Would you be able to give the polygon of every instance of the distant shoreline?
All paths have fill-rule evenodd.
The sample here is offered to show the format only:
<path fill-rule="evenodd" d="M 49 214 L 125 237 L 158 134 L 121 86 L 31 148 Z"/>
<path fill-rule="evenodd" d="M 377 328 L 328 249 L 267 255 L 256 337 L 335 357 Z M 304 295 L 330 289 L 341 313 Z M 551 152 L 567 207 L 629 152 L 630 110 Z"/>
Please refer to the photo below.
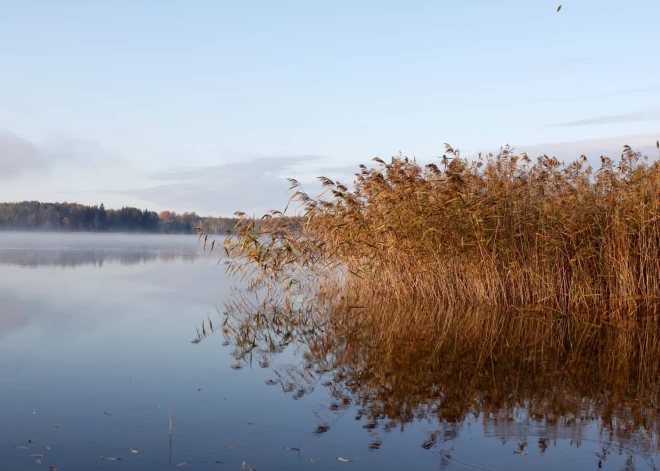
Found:
<path fill-rule="evenodd" d="M 221 235 L 233 230 L 240 218 L 235 217 L 202 217 L 193 212 L 177 213 L 173 211 L 163 211 L 159 213 L 146 209 L 142 210 L 134 207 L 124 207 L 120 209 L 106 209 L 103 204 L 96 206 L 88 206 L 75 203 L 46 203 L 35 201 L 25 201 L 12 203 L 0 203 L 0 231 L 45 232 L 135 233 L 164 234 L 197 234 L 196 228 L 201 228 L 206 234 Z M 263 224 L 262 219 L 257 219 L 257 226 Z"/>

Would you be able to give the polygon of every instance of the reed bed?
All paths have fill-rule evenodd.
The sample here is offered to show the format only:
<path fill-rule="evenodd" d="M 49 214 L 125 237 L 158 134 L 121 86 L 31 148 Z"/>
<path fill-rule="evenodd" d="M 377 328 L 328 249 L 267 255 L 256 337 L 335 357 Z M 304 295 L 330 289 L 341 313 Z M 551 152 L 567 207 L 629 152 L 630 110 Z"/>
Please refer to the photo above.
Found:
<path fill-rule="evenodd" d="M 239 221 L 223 245 L 230 271 L 258 282 L 270 282 L 289 287 L 302 283 L 315 285 L 319 291 L 328 285 L 349 285 L 354 293 L 404 305 L 413 302 L 453 304 L 477 303 L 506 309 L 513 306 L 555 313 L 561 316 L 579 316 L 582 321 L 628 328 L 659 324 L 660 276 L 660 166 L 626 146 L 618 162 L 602 156 L 600 169 L 594 171 L 584 156 L 569 164 L 544 155 L 534 162 L 524 153 L 517 155 L 509 147 L 470 162 L 460 157 L 460 152 L 448 146 L 439 164 L 420 165 L 413 159 L 397 155 L 388 163 L 376 158 L 378 169 L 361 165 L 351 189 L 326 177 L 319 177 L 327 191 L 313 199 L 292 178 L 293 202 L 303 207 L 295 228 L 275 210 L 263 217 L 271 221 L 266 227 L 238 212 Z"/>
<path fill-rule="evenodd" d="M 660 166 L 626 146 L 618 162 L 602 156 L 600 169 L 594 171 L 583 156 L 568 165 L 545 155 L 535 161 L 507 147 L 471 162 L 460 157 L 460 152 L 448 146 L 439 164 L 422 166 L 412 159 L 397 155 L 388 163 L 376 158 L 379 168 L 360 167 L 351 190 L 341 183 L 320 176 L 326 191 L 315 199 L 307 195 L 297 181 L 291 179 L 292 201 L 301 207 L 295 226 L 277 210 L 266 214 L 267 225 L 238 213 L 239 221 L 221 246 L 230 273 L 248 281 L 248 288 L 271 302 L 280 320 L 306 306 L 306 319 L 295 321 L 312 329 L 329 321 L 350 323 L 369 333 L 365 345 L 377 342 L 394 350 L 421 342 L 433 343 L 433 353 L 446 354 L 459 345 L 473 346 L 482 361 L 497 361 L 507 345 L 534 351 L 553 351 L 565 358 L 583 350 L 589 353 L 573 359 L 599 355 L 599 370 L 608 374 L 626 367 L 647 384 L 657 375 L 660 362 L 658 303 L 660 296 Z M 215 249 L 215 240 L 198 228 L 205 245 Z"/>
<path fill-rule="evenodd" d="M 251 362 L 256 354 L 262 367 L 272 367 L 271 356 L 291 346 L 302 351 L 303 365 L 274 370 L 284 391 L 299 399 L 319 385 L 323 376 L 332 375 L 328 386 L 337 409 L 356 403 L 372 427 L 387 430 L 421 418 L 434 418 L 442 428 L 422 446 L 431 446 L 472 414 L 507 424 L 520 410 L 547 425 L 598 422 L 605 432 L 623 437 L 634 431 L 647 438 L 660 432 L 660 320 L 660 166 L 626 146 L 618 162 L 602 156 L 600 169 L 594 170 L 583 156 L 568 165 L 546 155 L 533 160 L 507 147 L 471 162 L 449 146 L 439 164 L 424 165 L 400 155 L 372 169 L 361 165 L 351 188 L 321 176 L 326 192 L 312 199 L 296 180 L 291 179 L 292 203 L 301 207 L 295 226 L 275 209 L 264 216 L 267 226 L 238 212 L 239 221 L 221 245 L 228 272 L 249 283 L 226 307 L 222 329 L 238 363 Z M 199 228 L 200 239 L 213 250 L 216 242 Z M 322 420 L 316 433 L 328 431 L 332 425 Z"/>

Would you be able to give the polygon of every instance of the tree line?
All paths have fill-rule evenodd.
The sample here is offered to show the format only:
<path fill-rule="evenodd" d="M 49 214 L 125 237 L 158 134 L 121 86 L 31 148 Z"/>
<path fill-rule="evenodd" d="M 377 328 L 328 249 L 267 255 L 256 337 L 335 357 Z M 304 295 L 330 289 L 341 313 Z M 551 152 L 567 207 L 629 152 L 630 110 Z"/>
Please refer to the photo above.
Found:
<path fill-rule="evenodd" d="M 181 214 L 171 211 L 157 212 L 130 207 L 124 207 L 120 209 L 106 209 L 103 204 L 96 206 L 88 206 L 76 203 L 44 203 L 36 201 L 26 201 L 11 203 L 0 203 L 0 230 L 21 230 L 114 232 L 131 232 L 177 234 L 190 234 L 195 232 L 195 227 L 200 227 L 208 234 L 222 234 L 233 229 L 239 218 L 203 217 L 193 212 L 185 212 Z M 259 220 L 260 225 L 265 223 Z"/>

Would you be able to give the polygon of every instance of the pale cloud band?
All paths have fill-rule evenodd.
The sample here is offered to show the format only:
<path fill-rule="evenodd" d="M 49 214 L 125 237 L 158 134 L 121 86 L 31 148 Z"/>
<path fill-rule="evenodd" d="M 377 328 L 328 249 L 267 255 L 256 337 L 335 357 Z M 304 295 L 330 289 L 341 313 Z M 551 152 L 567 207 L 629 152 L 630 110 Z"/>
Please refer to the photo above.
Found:
<path fill-rule="evenodd" d="M 655 109 L 653 110 L 649 110 L 613 115 L 600 116 L 578 120 L 553 124 L 554 127 L 567 127 L 592 125 L 615 124 L 650 121 L 660 121 L 660 109 Z"/>
<path fill-rule="evenodd" d="M 258 158 L 241 162 L 233 162 L 215 166 L 174 170 L 148 175 L 151 180 L 168 182 L 118 193 L 130 195 L 164 208 L 189 208 L 200 214 L 229 215 L 239 210 L 260 216 L 270 209 L 283 210 L 291 194 L 286 177 L 295 177 L 301 167 L 305 164 L 323 162 L 323 157 L 310 155 L 280 157 Z"/>
<path fill-rule="evenodd" d="M 149 175 L 155 185 L 121 192 L 121 194 L 147 201 L 159 207 L 172 208 L 188 208 L 204 215 L 210 214 L 228 216 L 239 210 L 251 215 L 261 216 L 270 209 L 283 210 L 292 194 L 286 177 L 295 178 L 301 182 L 304 190 L 313 198 L 323 190 L 317 178 L 321 174 L 350 187 L 360 162 L 368 166 L 376 165 L 369 159 L 350 165 L 333 165 L 332 160 L 326 157 L 305 155 L 270 158 L 259 158 L 209 167 L 180 169 Z M 658 132 L 589 140 L 513 146 L 517 153 L 525 152 L 532 158 L 546 154 L 570 162 L 585 154 L 594 167 L 599 165 L 599 157 L 605 155 L 616 159 L 621 153 L 624 145 L 630 145 L 633 149 L 654 158 L 657 154 L 655 143 L 660 136 Z M 436 159 L 421 159 L 420 164 L 430 163 Z"/>
<path fill-rule="evenodd" d="M 32 143 L 11 133 L 0 131 L 0 179 L 5 180 L 13 179 L 21 176 L 27 173 L 44 170 L 47 166 L 47 161 Z"/>
<path fill-rule="evenodd" d="M 658 151 L 655 144 L 660 137 L 660 130 L 655 133 L 645 133 L 596 139 L 526 145 L 513 146 L 516 152 L 526 152 L 531 159 L 543 155 L 553 156 L 568 163 L 575 160 L 582 155 L 586 156 L 594 167 L 600 165 L 599 157 L 606 156 L 616 160 L 622 154 L 624 145 L 630 146 L 635 151 L 654 159 L 658 157 Z"/>
<path fill-rule="evenodd" d="M 0 200 L 9 201 L 32 199 L 44 201 L 75 201 L 86 204 L 99 204 L 103 202 L 108 207 L 134 206 L 156 210 L 194 211 L 201 215 L 230 216 L 236 211 L 243 211 L 250 215 L 261 216 L 270 209 L 284 210 L 292 194 L 287 178 L 294 178 L 301 182 L 303 189 L 313 198 L 323 191 L 317 177 L 323 175 L 350 187 L 360 163 L 370 166 L 376 166 L 369 156 L 359 161 L 334 160 L 330 157 L 310 154 L 273 157 L 244 158 L 212 166 L 179 168 L 139 175 L 129 166 L 120 166 L 94 142 L 66 140 L 44 146 L 38 146 L 13 134 L 3 133 L 0 137 L 0 179 L 5 180 L 0 187 Z M 543 143 L 528 145 L 512 143 L 516 153 L 525 152 L 532 158 L 545 154 L 569 162 L 585 154 L 596 169 L 601 155 L 618 158 L 625 144 L 653 159 L 658 155 L 654 144 L 660 137 L 660 132 L 565 142 Z M 115 172 L 98 170 L 114 161 Z M 420 157 L 421 164 L 437 161 L 434 157 Z M 55 172 L 55 167 L 62 168 L 77 168 L 75 174 L 67 170 Z M 292 206 L 288 214 L 295 213 L 296 207 Z M 486 153 L 495 149 L 480 149 Z M 390 156 L 380 155 L 385 161 Z M 477 156 L 463 153 L 469 158 Z"/>
<path fill-rule="evenodd" d="M 30 175 L 47 173 L 57 166 L 71 165 L 77 168 L 88 168 L 101 169 L 121 165 L 123 161 L 108 151 L 98 142 L 90 140 L 63 138 L 51 138 L 46 143 L 38 144 L 23 137 L 7 131 L 0 130 L 0 180 L 13 180 Z"/>

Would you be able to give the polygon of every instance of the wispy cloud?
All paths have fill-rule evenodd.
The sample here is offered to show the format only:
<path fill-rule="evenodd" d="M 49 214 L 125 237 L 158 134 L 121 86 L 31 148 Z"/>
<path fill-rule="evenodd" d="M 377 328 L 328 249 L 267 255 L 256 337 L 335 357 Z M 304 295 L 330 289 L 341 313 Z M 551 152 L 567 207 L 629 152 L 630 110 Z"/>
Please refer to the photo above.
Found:
<path fill-rule="evenodd" d="M 7 180 L 22 176 L 25 173 L 44 170 L 47 166 L 47 161 L 33 143 L 11 133 L 0 131 L 0 179 Z"/>
<path fill-rule="evenodd" d="M 64 138 L 60 137 L 51 139 L 41 147 L 41 151 L 52 163 L 69 163 L 78 166 L 108 167 L 126 163 L 126 161 L 113 153 L 98 141 L 89 139 L 71 138 Z"/>
<path fill-rule="evenodd" d="M 230 163 L 209 167 L 176 169 L 149 175 L 152 180 L 166 182 L 152 186 L 118 192 L 113 192 L 135 197 L 161 207 L 179 211 L 192 210 L 204 215 L 232 215 L 236 210 L 260 216 L 269 209 L 282 210 L 286 205 L 291 194 L 286 177 L 297 177 L 298 169 L 305 164 L 322 161 L 322 157 L 311 155 L 267 158 L 258 158 L 247 161 Z"/>
<path fill-rule="evenodd" d="M 322 158 L 317 155 L 296 155 L 298 156 L 274 157 L 270 158 L 262 157 L 240 162 L 230 162 L 216 166 L 204 167 L 184 167 L 172 169 L 166 171 L 149 174 L 148 177 L 154 180 L 168 181 L 222 179 L 230 179 L 234 177 L 243 178 L 249 175 L 262 175 L 279 174 L 299 165 L 306 163 L 320 160 Z"/>
<path fill-rule="evenodd" d="M 642 87 L 627 89 L 617 90 L 606 92 L 597 95 L 595 96 L 602 97 L 608 97 L 615 96 L 636 94 L 651 93 L 656 93 L 660 92 L 660 85 L 653 85 L 651 86 Z"/>
<path fill-rule="evenodd" d="M 628 123 L 632 122 L 653 121 L 660 120 L 660 109 L 649 110 L 613 115 L 598 116 L 584 119 L 553 124 L 550 126 L 557 127 L 568 127 L 594 125 Z"/>
<path fill-rule="evenodd" d="M 96 141 L 89 140 L 62 138 L 52 139 L 44 144 L 39 144 L 10 132 L 0 130 L 0 180 L 14 180 L 27 174 L 42 173 L 51 170 L 54 166 L 63 164 L 74 165 L 78 167 L 100 167 L 119 164 L 121 160 L 109 152 Z"/>
<path fill-rule="evenodd" d="M 584 154 L 593 165 L 599 165 L 599 156 L 606 156 L 614 158 L 620 156 L 625 145 L 629 145 L 632 149 L 652 158 L 658 155 L 655 143 L 660 137 L 660 130 L 656 133 L 646 133 L 585 140 L 569 141 L 550 143 L 540 143 L 529 145 L 513 145 L 517 153 L 526 152 L 530 158 L 544 155 L 553 156 L 565 161 L 572 161 Z"/>
<path fill-rule="evenodd" d="M 660 93 L 660 85 L 652 85 L 648 86 L 626 89 L 613 90 L 599 93 L 577 93 L 573 95 L 565 96 L 566 95 L 556 96 L 545 96 L 539 99 L 536 95 L 525 98 L 521 98 L 520 102 L 528 103 L 532 104 L 549 103 L 576 102 L 591 101 L 602 98 L 631 95 L 638 95 Z"/>
<path fill-rule="evenodd" d="M 548 61 L 541 64 L 542 67 L 550 67 L 554 68 L 561 67 L 569 67 L 582 66 L 590 64 L 597 62 L 598 58 L 585 56 L 577 56 L 573 57 L 569 57 Z"/>

